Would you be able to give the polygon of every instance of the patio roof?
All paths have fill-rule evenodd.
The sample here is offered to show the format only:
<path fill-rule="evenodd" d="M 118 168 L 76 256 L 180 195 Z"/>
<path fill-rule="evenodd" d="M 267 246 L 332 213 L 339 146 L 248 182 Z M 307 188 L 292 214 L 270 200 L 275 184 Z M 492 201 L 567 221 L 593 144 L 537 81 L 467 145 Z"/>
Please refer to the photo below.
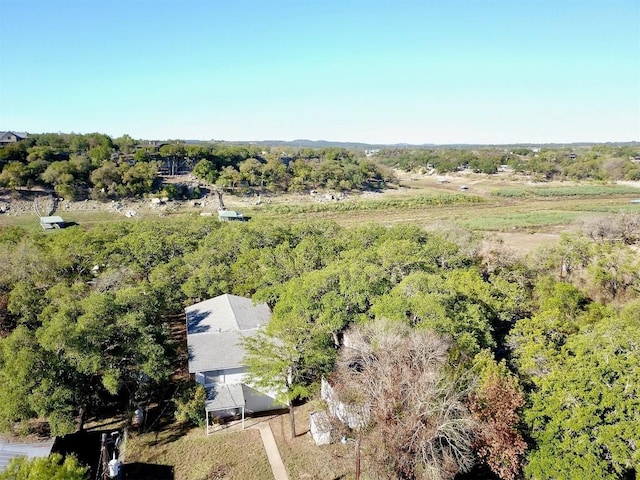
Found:
<path fill-rule="evenodd" d="M 207 398 L 205 406 L 205 412 L 225 411 L 240 408 L 244 408 L 245 404 L 245 398 L 243 392 L 242 384 L 217 384 L 207 390 Z"/>

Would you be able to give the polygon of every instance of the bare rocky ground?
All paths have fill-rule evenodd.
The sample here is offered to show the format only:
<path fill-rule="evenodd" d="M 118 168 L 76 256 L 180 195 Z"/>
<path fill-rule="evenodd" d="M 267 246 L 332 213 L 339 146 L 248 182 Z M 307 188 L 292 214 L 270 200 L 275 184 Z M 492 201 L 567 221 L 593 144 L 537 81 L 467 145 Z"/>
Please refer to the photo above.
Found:
<path fill-rule="evenodd" d="M 128 212 L 142 212 L 154 209 L 150 201 L 136 201 L 132 200 L 101 202 L 93 200 L 73 201 L 68 201 L 60 199 L 57 203 L 55 214 L 72 211 L 106 211 L 126 214 Z M 35 214 L 35 208 L 36 198 L 41 212 L 44 215 L 53 214 L 49 195 L 45 194 L 23 194 L 18 197 L 14 192 L 13 194 L 5 195 L 0 194 L 0 213 L 11 216 L 17 216 Z"/>
<path fill-rule="evenodd" d="M 158 213 L 167 210 L 174 210 L 183 207 L 198 207 L 212 211 L 218 208 L 217 198 L 210 196 L 196 200 L 182 200 L 170 201 L 165 198 L 130 199 L 99 201 L 88 199 L 76 201 L 70 201 L 58 198 L 51 192 L 39 190 L 32 190 L 12 191 L 0 190 L 0 224 L 2 215 L 15 216 L 36 215 L 36 207 L 42 216 L 53 214 L 61 215 L 65 212 L 105 212 L 121 214 L 129 217 L 133 216 Z"/>

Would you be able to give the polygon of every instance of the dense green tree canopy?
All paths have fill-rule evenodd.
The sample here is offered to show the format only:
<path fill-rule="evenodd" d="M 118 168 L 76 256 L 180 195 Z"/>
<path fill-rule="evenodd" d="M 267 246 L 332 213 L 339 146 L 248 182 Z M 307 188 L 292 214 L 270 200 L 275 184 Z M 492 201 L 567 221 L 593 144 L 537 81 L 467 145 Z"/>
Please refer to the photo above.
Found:
<path fill-rule="evenodd" d="M 165 143 L 137 141 L 126 134 L 116 139 L 97 133 L 85 134 L 35 134 L 20 142 L 0 148 L 0 186 L 16 189 L 38 185 L 54 189 L 61 197 L 72 199 L 90 196 L 97 199 L 132 197 L 161 191 L 158 174 L 174 175 L 191 172 L 200 180 L 239 193 L 250 191 L 286 192 L 317 188 L 344 190 L 368 188 L 383 188 L 392 178 L 382 172 L 378 166 L 344 149 L 316 149 L 310 154 L 299 149 L 275 150 L 266 151 L 254 146 L 208 143 L 195 144 L 172 140 Z"/>
<path fill-rule="evenodd" d="M 19 457 L 11 460 L 8 466 L 4 471 L 0 472 L 0 480 L 87 480 L 89 477 L 88 472 L 88 468 L 81 466 L 74 456 L 67 456 L 63 461 L 60 454 L 53 454 L 45 458 L 37 458 L 29 459 L 25 457 Z"/>
<path fill-rule="evenodd" d="M 592 224 L 588 233 L 571 235 L 527 261 L 481 255 L 474 236 L 459 229 L 366 225 L 344 228 L 328 222 L 308 223 L 261 222 L 223 223 L 210 218 L 194 217 L 164 221 L 117 222 L 90 229 L 72 227 L 50 234 L 0 226 L 0 429 L 24 432 L 33 418 L 47 419 L 54 434 L 72 431 L 105 406 L 120 409 L 137 402 L 158 400 L 181 360 L 170 330 L 182 321 L 183 307 L 223 293 L 233 293 L 268 302 L 274 314 L 267 330 L 248 344 L 254 379 L 283 393 L 282 399 L 290 404 L 313 395 L 322 376 L 333 372 L 346 329 L 388 320 L 408 330 L 447 339 L 447 367 L 465 379 L 463 403 L 475 422 L 485 422 L 480 434 L 474 432 L 476 461 L 485 462 L 504 478 L 516 478 L 522 464 L 528 478 L 577 478 L 596 471 L 599 478 L 629 478 L 638 466 L 638 348 L 640 279 L 637 274 L 637 238 L 633 221 L 625 220 L 624 235 L 601 233 Z M 522 437 L 530 442 L 523 459 Z M 337 153 L 331 161 L 348 161 Z"/>

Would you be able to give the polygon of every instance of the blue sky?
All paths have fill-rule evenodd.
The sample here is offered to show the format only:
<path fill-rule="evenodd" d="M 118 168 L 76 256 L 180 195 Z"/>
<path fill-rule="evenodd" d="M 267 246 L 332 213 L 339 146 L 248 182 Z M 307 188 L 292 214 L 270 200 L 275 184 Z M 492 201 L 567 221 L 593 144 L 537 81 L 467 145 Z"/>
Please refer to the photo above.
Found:
<path fill-rule="evenodd" d="M 640 141 L 640 0 L 393 0 L 179 0 L 0 0 L 0 130 L 39 132 L 98 132 L 149 139 L 290 140 L 302 138 L 377 143 L 485 143 L 605 141 Z"/>

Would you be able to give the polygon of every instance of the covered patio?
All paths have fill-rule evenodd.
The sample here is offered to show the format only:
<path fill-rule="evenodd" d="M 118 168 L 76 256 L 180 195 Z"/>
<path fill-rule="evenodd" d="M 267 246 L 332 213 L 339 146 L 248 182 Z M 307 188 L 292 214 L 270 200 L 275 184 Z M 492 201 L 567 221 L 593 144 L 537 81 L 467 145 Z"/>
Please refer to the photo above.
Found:
<path fill-rule="evenodd" d="M 211 427 L 210 413 L 218 413 L 217 417 L 228 416 L 236 417 L 240 413 L 242 422 L 242 428 L 244 431 L 245 415 L 245 407 L 246 403 L 243 391 L 242 384 L 217 384 L 207 389 L 207 399 L 205 404 L 206 424 L 206 434 L 209 435 Z"/>

